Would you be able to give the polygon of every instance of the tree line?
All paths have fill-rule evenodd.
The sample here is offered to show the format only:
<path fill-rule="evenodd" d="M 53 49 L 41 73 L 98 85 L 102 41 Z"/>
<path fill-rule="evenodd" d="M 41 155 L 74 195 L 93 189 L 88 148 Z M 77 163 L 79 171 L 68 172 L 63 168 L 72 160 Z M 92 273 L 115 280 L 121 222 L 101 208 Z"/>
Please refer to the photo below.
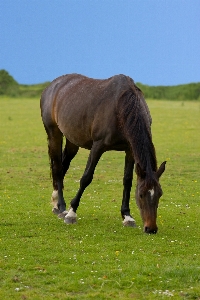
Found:
<path fill-rule="evenodd" d="M 198 83 L 191 83 L 182 85 L 170 86 L 151 86 L 145 85 L 141 83 L 136 83 L 143 93 L 146 99 L 155 99 L 178 100 L 200 100 L 200 82 Z M 35 97 L 39 97 L 44 89 L 50 82 L 46 82 L 41 84 L 29 85 L 18 84 L 18 82 L 5 70 L 0 70 L 0 95 L 3 95 L 13 97 L 28 97 L 32 98 Z"/>

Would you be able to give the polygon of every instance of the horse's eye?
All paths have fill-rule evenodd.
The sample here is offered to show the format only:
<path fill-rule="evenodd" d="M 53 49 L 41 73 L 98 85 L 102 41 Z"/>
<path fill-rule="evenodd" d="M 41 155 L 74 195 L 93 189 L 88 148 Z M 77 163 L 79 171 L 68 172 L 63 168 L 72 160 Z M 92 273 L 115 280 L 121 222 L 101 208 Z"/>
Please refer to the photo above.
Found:
<path fill-rule="evenodd" d="M 143 198 L 143 196 L 144 195 L 140 194 L 140 198 Z"/>

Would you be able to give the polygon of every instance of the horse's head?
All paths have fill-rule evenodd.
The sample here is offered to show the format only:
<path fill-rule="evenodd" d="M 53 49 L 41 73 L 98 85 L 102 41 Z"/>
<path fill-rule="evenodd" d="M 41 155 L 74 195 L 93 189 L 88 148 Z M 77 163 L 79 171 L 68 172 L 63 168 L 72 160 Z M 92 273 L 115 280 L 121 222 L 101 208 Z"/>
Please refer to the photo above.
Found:
<path fill-rule="evenodd" d="M 159 200 L 162 195 L 162 191 L 161 187 L 159 183 L 159 179 L 165 169 L 165 166 L 166 162 L 163 162 L 157 171 L 158 172 L 154 172 L 152 182 L 150 179 L 150 184 L 148 184 L 146 172 L 143 171 L 139 165 L 138 163 L 136 166 L 137 181 L 136 192 L 136 201 L 139 208 L 140 212 L 144 225 L 144 232 L 149 233 L 156 233 L 158 229 L 156 222 L 157 215 L 157 211 Z"/>

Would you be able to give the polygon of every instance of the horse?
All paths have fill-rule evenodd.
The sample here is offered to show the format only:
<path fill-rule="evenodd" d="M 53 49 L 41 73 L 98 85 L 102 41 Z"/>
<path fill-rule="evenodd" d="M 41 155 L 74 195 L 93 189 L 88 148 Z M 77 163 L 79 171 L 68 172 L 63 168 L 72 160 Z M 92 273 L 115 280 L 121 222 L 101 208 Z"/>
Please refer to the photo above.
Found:
<path fill-rule="evenodd" d="M 59 77 L 52 81 L 48 87 L 43 91 L 40 101 L 41 114 L 43 123 L 47 134 L 48 150 L 53 188 L 52 199 L 54 203 L 53 211 L 59 218 L 63 218 L 65 223 L 70 224 L 76 223 L 77 219 L 77 209 L 79 205 L 81 197 L 85 189 L 92 181 L 95 168 L 100 158 L 104 152 L 112 150 L 121 151 L 125 151 L 125 161 L 123 181 L 123 193 L 121 209 L 122 222 L 124 226 L 136 227 L 136 223 L 130 212 L 129 202 L 132 185 L 134 166 L 137 179 L 135 194 L 136 202 L 139 208 L 144 228 L 144 233 L 156 233 L 158 229 L 156 222 L 159 199 L 162 194 L 162 190 L 159 179 L 165 169 L 166 160 L 157 169 L 157 162 L 154 144 L 152 143 L 151 125 L 152 121 L 149 110 L 142 92 L 130 77 L 121 74 L 105 79 L 94 79 L 78 74 L 68 74 Z M 79 147 L 90 150 L 85 170 L 80 181 L 80 185 L 75 197 L 71 200 L 69 210 L 66 210 L 66 203 L 63 196 L 63 180 L 72 160 L 78 152 Z M 63 139 L 65 139 L 65 145 L 63 145 Z"/>

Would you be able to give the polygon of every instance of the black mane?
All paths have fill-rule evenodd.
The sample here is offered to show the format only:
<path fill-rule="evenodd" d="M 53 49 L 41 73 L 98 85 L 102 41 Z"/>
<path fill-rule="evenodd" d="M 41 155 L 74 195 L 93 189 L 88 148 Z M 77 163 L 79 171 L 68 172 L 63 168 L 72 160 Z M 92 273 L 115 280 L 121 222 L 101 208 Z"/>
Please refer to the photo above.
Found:
<path fill-rule="evenodd" d="M 143 171 L 146 173 L 146 180 L 154 181 L 153 176 L 153 172 L 157 172 L 157 165 L 155 149 L 152 141 L 151 128 L 151 117 L 146 103 L 144 99 L 141 91 L 134 84 L 134 89 L 129 90 L 124 93 L 123 96 L 119 102 L 119 121 L 123 131 L 129 143 L 133 153 L 136 164 L 138 163 Z"/>

